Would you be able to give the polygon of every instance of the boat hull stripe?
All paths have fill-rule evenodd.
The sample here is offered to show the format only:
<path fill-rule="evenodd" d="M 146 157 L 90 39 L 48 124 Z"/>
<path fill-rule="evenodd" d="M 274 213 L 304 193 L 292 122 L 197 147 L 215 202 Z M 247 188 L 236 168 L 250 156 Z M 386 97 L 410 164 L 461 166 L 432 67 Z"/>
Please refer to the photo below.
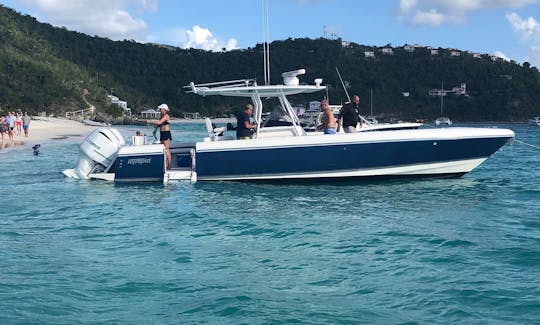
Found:
<path fill-rule="evenodd" d="M 312 175 L 316 174 L 329 175 L 347 174 L 368 170 L 372 171 L 390 168 L 463 161 L 478 159 L 484 160 L 499 149 L 509 138 L 499 138 L 469 139 L 432 141 L 422 141 L 382 143 L 340 144 L 312 147 L 299 147 L 273 148 L 269 150 L 253 149 L 237 150 L 226 152 L 197 152 L 197 171 L 199 179 L 210 179 L 261 178 L 282 177 L 286 175 Z"/>

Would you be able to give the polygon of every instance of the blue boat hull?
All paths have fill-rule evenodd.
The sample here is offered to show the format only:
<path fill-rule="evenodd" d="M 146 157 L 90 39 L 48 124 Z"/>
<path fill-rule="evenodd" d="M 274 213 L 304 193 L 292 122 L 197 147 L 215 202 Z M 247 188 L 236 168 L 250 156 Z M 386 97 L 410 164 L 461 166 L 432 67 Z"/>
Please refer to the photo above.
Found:
<path fill-rule="evenodd" d="M 330 178 L 351 177 L 395 177 L 400 175 L 384 175 L 377 171 L 383 169 L 435 164 L 458 161 L 464 161 L 487 158 L 507 142 L 510 138 L 475 138 L 471 139 L 443 140 L 435 141 L 431 140 L 417 141 L 335 144 L 304 146 L 293 146 L 278 148 L 247 148 L 239 150 L 222 150 L 197 152 L 197 174 L 199 180 L 244 180 L 271 179 Z M 455 177 L 463 175 L 467 171 L 460 171 L 450 170 L 446 173 L 435 169 L 433 173 L 405 174 L 400 176 L 407 177 L 419 176 L 424 177 Z M 366 171 L 362 173 L 355 173 L 359 171 Z"/>

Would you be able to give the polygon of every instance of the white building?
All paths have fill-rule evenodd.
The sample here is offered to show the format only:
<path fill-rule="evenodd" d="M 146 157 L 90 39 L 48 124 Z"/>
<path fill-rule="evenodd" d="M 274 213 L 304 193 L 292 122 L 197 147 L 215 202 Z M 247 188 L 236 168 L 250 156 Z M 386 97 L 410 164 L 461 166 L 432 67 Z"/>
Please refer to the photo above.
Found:
<path fill-rule="evenodd" d="M 148 109 L 141 112 L 141 115 L 143 118 L 158 119 L 160 118 L 160 112 L 157 110 L 152 109 Z"/>
<path fill-rule="evenodd" d="M 453 94 L 457 96 L 461 95 L 465 96 L 469 96 L 466 92 L 466 83 L 460 83 L 462 84 L 458 87 L 454 87 L 450 90 L 434 89 L 429 90 L 428 94 L 431 96 L 445 96 L 448 94 Z"/>
<path fill-rule="evenodd" d="M 184 112 L 183 114 L 183 118 L 188 119 L 200 119 L 200 113 L 198 112 Z"/>
<path fill-rule="evenodd" d="M 431 55 L 434 56 L 439 54 L 438 49 L 431 49 L 430 52 Z"/>
<path fill-rule="evenodd" d="M 375 56 L 374 52 L 372 51 L 365 51 L 364 54 L 366 58 L 374 58 Z"/>
<path fill-rule="evenodd" d="M 393 54 L 393 49 L 391 48 L 383 48 L 382 51 L 383 54 L 388 55 L 393 55 L 394 53 Z"/>
<path fill-rule="evenodd" d="M 109 98 L 110 103 L 118 106 L 122 108 L 125 116 L 130 116 L 132 115 L 131 108 L 128 107 L 127 101 L 120 100 L 117 96 L 111 95 L 107 95 L 108 100 Z"/>
<path fill-rule="evenodd" d="M 404 48 L 404 50 L 410 53 L 414 52 L 415 48 L 414 46 L 409 45 L 405 45 Z"/>
<path fill-rule="evenodd" d="M 456 95 L 467 95 L 466 92 L 466 83 L 461 83 L 461 85 L 460 87 L 456 87 L 452 88 L 452 92 Z"/>
<path fill-rule="evenodd" d="M 127 107 L 127 103 L 128 102 L 117 99 L 113 99 L 112 101 L 111 99 L 111 104 L 117 105 L 118 106 L 124 109 L 128 108 Z"/>
<path fill-rule="evenodd" d="M 451 56 L 454 57 L 458 57 L 462 54 L 458 51 L 451 51 Z"/>

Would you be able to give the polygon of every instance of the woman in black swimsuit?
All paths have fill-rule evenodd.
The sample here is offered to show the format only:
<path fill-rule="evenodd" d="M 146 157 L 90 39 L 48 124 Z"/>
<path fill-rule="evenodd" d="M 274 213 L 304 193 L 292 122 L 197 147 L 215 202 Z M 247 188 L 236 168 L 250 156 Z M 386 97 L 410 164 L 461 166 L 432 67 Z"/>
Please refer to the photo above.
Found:
<path fill-rule="evenodd" d="M 161 118 L 158 120 L 147 120 L 147 123 L 156 125 L 160 127 L 160 142 L 164 145 L 165 149 L 166 159 L 166 169 L 170 168 L 171 157 L 170 150 L 170 143 L 172 139 L 170 128 L 170 122 L 169 109 L 167 104 L 162 104 L 158 106 L 161 114 Z"/>

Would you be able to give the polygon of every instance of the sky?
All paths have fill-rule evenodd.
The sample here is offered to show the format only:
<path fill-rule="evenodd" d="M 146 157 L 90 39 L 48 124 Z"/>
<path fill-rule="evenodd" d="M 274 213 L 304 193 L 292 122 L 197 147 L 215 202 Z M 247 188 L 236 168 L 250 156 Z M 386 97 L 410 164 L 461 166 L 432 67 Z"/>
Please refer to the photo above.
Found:
<path fill-rule="evenodd" d="M 268 7 L 268 25 L 267 34 L 270 41 L 297 38 L 339 37 L 343 40 L 370 46 L 417 44 L 428 46 L 457 49 L 496 55 L 519 63 L 528 62 L 540 68 L 540 0 L 332 0 L 208 0 L 204 1 L 160 0 L 0 0 L 1 4 L 55 26 L 63 26 L 67 29 L 117 40 L 130 40 L 217 51 L 248 48 L 264 41 L 263 23 L 265 17 L 263 7 Z"/>

